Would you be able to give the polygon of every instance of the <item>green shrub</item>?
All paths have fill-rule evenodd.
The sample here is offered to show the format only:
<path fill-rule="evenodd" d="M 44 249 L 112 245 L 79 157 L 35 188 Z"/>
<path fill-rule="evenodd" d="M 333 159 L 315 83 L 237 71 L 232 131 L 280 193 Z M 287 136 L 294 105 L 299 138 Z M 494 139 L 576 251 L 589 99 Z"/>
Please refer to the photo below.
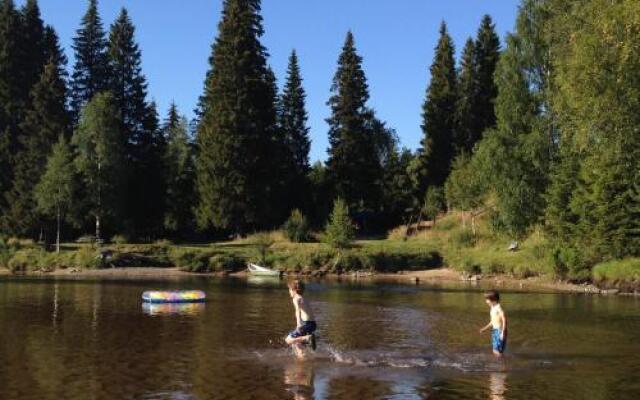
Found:
<path fill-rule="evenodd" d="M 278 260 L 275 265 L 282 268 L 299 272 L 304 269 L 312 269 L 317 270 L 329 267 L 333 262 L 335 258 L 335 254 L 333 251 L 313 249 L 314 250 L 299 249 Z"/>
<path fill-rule="evenodd" d="M 116 234 L 118 235 L 114 235 L 111 239 L 111 243 L 118 245 L 122 245 L 128 243 L 129 241 L 127 237 L 125 235 L 121 234 Z"/>
<path fill-rule="evenodd" d="M 481 273 L 481 269 L 477 262 L 476 263 L 473 259 L 466 257 L 461 260 L 460 268 L 463 272 L 468 274 L 471 275 L 476 275 Z"/>
<path fill-rule="evenodd" d="M 4 236 L 0 235 L 0 267 L 3 268 L 8 268 L 8 263 L 12 256 L 13 250 L 8 246 L 6 238 Z"/>
<path fill-rule="evenodd" d="M 507 270 L 503 264 L 503 263 L 495 259 L 491 259 L 479 266 L 482 273 L 487 275 L 496 274 L 503 274 L 507 272 Z"/>
<path fill-rule="evenodd" d="M 274 244 L 275 240 L 273 239 L 271 234 L 267 233 L 260 233 L 253 235 L 251 242 L 256 248 L 258 253 L 258 264 L 266 264 L 268 254 L 270 247 Z"/>
<path fill-rule="evenodd" d="M 306 217 L 302 214 L 300 210 L 296 209 L 292 211 L 292 212 L 289 218 L 285 223 L 283 227 L 284 232 L 289 241 L 296 243 L 308 242 L 310 240 L 311 236 L 310 228 Z"/>
<path fill-rule="evenodd" d="M 435 220 L 440 211 L 444 209 L 445 203 L 445 199 L 444 192 L 442 187 L 436 187 L 430 186 L 427 190 L 425 194 L 424 202 L 422 207 L 422 211 L 425 216 L 430 220 Z"/>
<path fill-rule="evenodd" d="M 352 243 L 355 236 L 354 226 L 349 216 L 349 211 L 347 205 L 342 199 L 338 198 L 334 203 L 333 210 L 323 236 L 323 241 L 330 245 L 332 247 L 339 249 L 347 249 Z"/>
<path fill-rule="evenodd" d="M 458 222 L 455 218 L 451 216 L 447 216 L 440 220 L 433 226 L 433 230 L 440 231 L 449 231 L 457 227 L 459 223 Z"/>
<path fill-rule="evenodd" d="M 74 267 L 75 263 L 75 252 L 62 252 L 60 253 L 49 253 L 49 265 L 54 269 L 63 269 L 70 268 Z"/>
<path fill-rule="evenodd" d="M 459 247 L 474 247 L 476 243 L 476 237 L 470 230 L 464 229 L 455 232 L 450 235 L 450 241 L 455 245 Z"/>
<path fill-rule="evenodd" d="M 8 266 L 9 261 L 12 257 L 12 253 L 8 250 L 0 250 L 0 267 L 3 268 L 9 269 L 9 264 Z"/>
<path fill-rule="evenodd" d="M 169 252 L 169 259 L 173 265 L 184 271 L 191 272 L 209 272 L 210 270 L 209 260 L 214 254 L 213 252 L 193 249 L 186 249 L 176 248 Z"/>
<path fill-rule="evenodd" d="M 97 269 L 103 267 L 103 262 L 99 254 L 96 250 L 89 247 L 82 247 L 73 253 L 73 266 L 78 269 Z"/>
<path fill-rule="evenodd" d="M 640 282 L 640 258 L 629 258 L 621 260 L 614 260 L 598 264 L 593 269 L 593 277 L 596 282 L 616 282 L 621 283 Z"/>
<path fill-rule="evenodd" d="M 44 255 L 44 251 L 39 249 L 22 249 L 16 251 L 8 261 L 7 265 L 9 270 L 13 273 L 17 273 L 30 271 L 37 270 L 41 264 L 40 260 Z"/>
<path fill-rule="evenodd" d="M 581 252 L 573 247 L 568 247 L 560 246 L 553 250 L 553 256 L 554 274 L 559 278 L 564 279 L 568 279 L 572 281 L 581 282 L 587 281 L 591 276 L 591 272 Z"/>
<path fill-rule="evenodd" d="M 209 258 L 208 266 L 210 271 L 218 271 L 235 272 L 240 271 L 246 268 L 246 260 L 238 255 L 232 254 L 227 254 L 223 253 L 221 254 L 216 254 Z"/>
<path fill-rule="evenodd" d="M 162 256 L 166 256 L 169 252 L 169 251 L 173 244 L 170 240 L 164 239 L 162 240 L 158 240 L 153 243 L 150 247 L 150 251 L 153 255 Z"/>
<path fill-rule="evenodd" d="M 392 251 L 382 250 L 367 250 L 364 255 L 368 263 L 366 269 L 372 269 L 379 272 L 396 272 L 400 270 L 419 270 L 436 268 L 442 266 L 442 257 L 435 251 L 407 249 L 409 250 L 396 250 Z"/>
<path fill-rule="evenodd" d="M 17 250 L 27 248 L 31 248 L 36 247 L 34 240 L 30 239 L 22 239 L 14 237 L 11 237 L 6 240 L 6 245 L 10 248 Z"/>
<path fill-rule="evenodd" d="M 354 271 L 358 270 L 363 269 L 362 259 L 359 255 L 352 252 L 342 252 L 337 255 L 334 260 L 331 266 L 333 272 L 337 272 Z"/>

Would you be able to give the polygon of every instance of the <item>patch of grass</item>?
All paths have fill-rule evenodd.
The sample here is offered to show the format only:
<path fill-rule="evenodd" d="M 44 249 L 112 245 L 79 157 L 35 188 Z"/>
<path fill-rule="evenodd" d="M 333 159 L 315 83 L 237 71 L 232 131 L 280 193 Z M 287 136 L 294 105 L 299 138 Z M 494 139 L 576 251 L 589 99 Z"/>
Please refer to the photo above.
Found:
<path fill-rule="evenodd" d="M 178 248 L 172 248 L 169 252 L 169 260 L 174 266 L 184 271 L 191 272 L 211 272 L 209 261 L 216 253 L 210 250 L 201 250 L 176 247 Z"/>
<path fill-rule="evenodd" d="M 593 269 L 593 277 L 596 282 L 631 283 L 636 283 L 640 282 L 640 258 L 628 258 L 620 260 L 613 260 L 598 264 Z"/>
<path fill-rule="evenodd" d="M 216 254 L 209 258 L 208 267 L 209 265 L 209 271 L 223 272 L 221 271 L 230 272 L 235 272 L 240 271 L 246 268 L 246 260 L 242 257 L 237 255 L 231 254 Z"/>

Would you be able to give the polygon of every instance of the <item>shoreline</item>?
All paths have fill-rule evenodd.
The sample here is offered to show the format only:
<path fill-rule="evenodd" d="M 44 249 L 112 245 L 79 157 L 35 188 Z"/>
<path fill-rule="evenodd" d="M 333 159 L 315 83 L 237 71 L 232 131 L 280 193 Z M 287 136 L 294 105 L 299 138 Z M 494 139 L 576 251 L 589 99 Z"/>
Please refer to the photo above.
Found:
<path fill-rule="evenodd" d="M 332 281 L 343 281 L 377 283 L 393 283 L 417 286 L 423 285 L 444 288 L 458 288 L 481 289 L 495 288 L 530 293 L 561 293 L 640 296 L 640 290 L 631 288 L 627 291 L 616 288 L 601 288 L 591 283 L 587 284 L 577 284 L 560 281 L 554 281 L 548 278 L 536 277 L 521 279 L 505 275 L 485 276 L 476 275 L 468 276 L 463 273 L 450 268 L 438 268 L 429 270 L 409 271 L 400 271 L 396 273 L 356 272 L 354 273 L 313 275 L 293 273 L 283 275 L 285 280 L 287 276 L 298 277 L 308 277 L 314 279 Z M 211 272 L 205 273 L 196 273 L 183 271 L 175 267 L 122 267 L 114 268 L 76 270 L 72 269 L 59 269 L 49 272 L 33 272 L 14 274 L 5 269 L 0 269 L 0 276 L 54 277 L 131 279 L 138 278 L 200 277 L 236 277 L 241 278 L 252 277 L 247 271 L 228 273 Z"/>

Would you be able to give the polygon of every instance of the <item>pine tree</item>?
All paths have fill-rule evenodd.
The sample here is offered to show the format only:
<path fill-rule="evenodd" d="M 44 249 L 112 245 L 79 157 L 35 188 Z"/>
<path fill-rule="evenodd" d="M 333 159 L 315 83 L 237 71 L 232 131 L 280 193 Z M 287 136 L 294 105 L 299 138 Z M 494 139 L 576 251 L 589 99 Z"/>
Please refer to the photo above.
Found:
<path fill-rule="evenodd" d="M 13 156 L 16 152 L 19 131 L 18 127 L 23 115 L 26 97 L 23 93 L 25 89 L 21 86 L 23 73 L 21 62 L 23 58 L 23 49 L 20 34 L 22 27 L 19 13 L 15 8 L 14 0 L 3 0 L 0 4 L 0 172 L 0 193 L 5 193 L 11 188 L 13 176 Z M 4 196 L 0 196 L 0 217 L 6 214 L 6 204 Z"/>
<path fill-rule="evenodd" d="M 25 93 L 28 94 L 33 86 L 40 80 L 44 66 L 49 62 L 45 39 L 45 29 L 38 5 L 37 0 L 27 0 L 21 11 L 22 22 L 21 39 L 21 44 L 23 48 L 22 73 L 24 81 L 22 84 L 25 89 Z"/>
<path fill-rule="evenodd" d="M 345 201 L 338 197 L 334 202 L 332 211 L 329 222 L 327 224 L 324 235 L 324 241 L 329 244 L 329 245 L 338 249 L 344 249 L 349 247 L 355 237 L 355 231 L 352 220 L 349 215 L 349 209 Z"/>
<path fill-rule="evenodd" d="M 578 184 L 580 164 L 578 154 L 571 144 L 561 144 L 560 147 L 559 155 L 552 165 L 549 188 L 546 197 L 545 223 L 547 230 L 555 237 L 559 238 L 566 243 L 571 243 L 575 234 L 575 228 L 578 218 L 571 209 L 571 200 Z"/>
<path fill-rule="evenodd" d="M 72 206 L 76 187 L 75 174 L 75 170 L 73 164 L 73 155 L 70 147 L 66 140 L 64 135 L 60 135 L 57 143 L 53 145 L 52 151 L 47 160 L 46 167 L 41 177 L 34 190 L 34 195 L 39 213 L 40 212 L 56 219 L 56 252 L 60 253 L 61 225 Z"/>
<path fill-rule="evenodd" d="M 477 118 L 477 128 L 475 141 L 479 140 L 486 129 L 495 127 L 496 123 L 496 117 L 494 109 L 494 105 L 498 92 L 494 76 L 500 55 L 500 41 L 498 36 L 495 31 L 495 25 L 489 15 L 485 15 L 482 20 L 475 43 L 475 63 L 477 70 L 477 97 L 474 103 L 475 109 L 473 113 L 474 117 Z"/>
<path fill-rule="evenodd" d="M 454 153 L 455 112 L 457 98 L 456 77 L 453 42 L 447 31 L 446 25 L 443 21 L 440 28 L 440 37 L 435 52 L 434 60 L 430 68 L 431 78 L 423 108 L 423 121 L 422 128 L 424 136 L 421 142 L 416 163 L 416 175 L 417 192 L 422 196 L 428 186 L 443 186 L 449 174 Z"/>
<path fill-rule="evenodd" d="M 280 123 L 289 148 L 293 156 L 295 168 L 296 172 L 304 176 L 308 173 L 310 168 L 309 161 L 310 142 L 309 135 L 309 128 L 307 124 L 308 117 L 305 105 L 306 94 L 302 85 L 302 77 L 301 77 L 297 54 L 294 49 L 289 58 L 289 63 L 287 73 L 287 79 L 285 84 L 281 101 L 282 105 Z"/>
<path fill-rule="evenodd" d="M 378 211 L 381 203 L 381 189 L 382 171 L 378 159 L 372 131 L 373 113 L 367 106 L 369 95 L 368 86 L 362 66 L 362 58 L 358 55 L 355 47 L 353 34 L 348 31 L 331 89 L 332 95 L 327 104 L 331 107 L 331 117 L 326 120 L 329 125 L 329 157 L 327 163 L 327 170 L 335 195 L 342 198 L 353 212 L 362 214 Z"/>
<path fill-rule="evenodd" d="M 78 30 L 73 40 L 73 48 L 75 52 L 75 64 L 73 69 L 71 85 L 71 109 L 76 123 L 80 116 L 80 112 L 87 102 L 92 99 L 94 95 L 109 88 L 109 64 L 107 52 L 107 42 L 101 19 L 98 10 L 97 0 L 89 0 L 89 5 L 86 13 L 82 19 L 81 26 Z"/>
<path fill-rule="evenodd" d="M 293 168 L 294 162 L 294 155 L 291 150 L 288 139 L 279 123 L 282 108 L 275 74 L 270 66 L 267 66 L 265 80 L 267 89 L 265 93 L 265 102 L 263 106 L 263 117 L 267 128 L 261 137 L 262 143 L 260 148 L 267 150 L 268 156 L 262 153 L 256 168 L 257 180 L 255 184 L 258 191 L 263 190 L 258 182 L 262 182 L 266 189 L 261 199 L 269 201 L 258 201 L 258 219 L 262 228 L 280 227 L 295 205 L 294 200 L 290 193 L 290 189 L 298 176 Z"/>
<path fill-rule="evenodd" d="M 195 198 L 194 188 L 195 176 L 194 156 L 188 134 L 188 126 L 186 118 L 179 115 L 176 105 L 172 103 L 169 110 L 168 116 L 163 127 L 163 131 L 167 142 L 164 163 L 166 171 L 166 191 L 165 198 L 166 208 L 164 218 L 164 228 L 174 234 L 187 234 L 193 227 L 194 218 L 192 210 Z"/>
<path fill-rule="evenodd" d="M 63 79 L 65 83 L 65 86 L 69 86 L 67 81 L 68 77 L 67 66 L 68 60 L 61 45 L 60 46 L 59 38 L 55 30 L 52 26 L 45 26 L 44 39 L 45 59 L 46 61 L 45 66 L 50 63 L 57 67 L 57 75 Z M 68 88 L 64 90 L 68 91 Z"/>
<path fill-rule="evenodd" d="M 458 97 L 456 106 L 455 125 L 455 146 L 456 154 L 471 153 L 476 142 L 480 139 L 482 131 L 479 116 L 475 114 L 478 97 L 478 77 L 476 61 L 476 49 L 475 44 L 470 37 L 466 43 L 462 54 L 457 86 L 458 90 Z"/>
<path fill-rule="evenodd" d="M 310 201 L 310 211 L 308 215 L 312 226 L 317 227 L 322 227 L 325 223 L 327 218 L 331 211 L 331 204 L 327 199 L 331 199 L 331 190 L 326 165 L 320 161 L 316 161 L 311 167 L 308 177 L 310 188 L 309 188 L 311 200 Z"/>
<path fill-rule="evenodd" d="M 290 168 L 291 178 L 287 186 L 297 188 L 290 196 L 290 208 L 308 209 L 309 204 L 307 174 L 310 172 L 309 157 L 310 146 L 309 129 L 307 124 L 308 116 L 305 106 L 306 95 L 303 87 L 297 55 L 294 49 L 290 55 L 286 81 L 280 101 L 279 118 L 279 124 L 290 158 L 291 164 Z"/>
<path fill-rule="evenodd" d="M 108 91 L 95 95 L 82 111 L 80 120 L 72 139 L 72 143 L 76 149 L 75 165 L 79 173 L 83 186 L 83 197 L 87 211 L 95 220 L 96 238 L 100 239 L 105 218 L 112 217 L 115 227 L 120 226 L 115 223 L 121 214 L 123 195 L 123 151 L 124 147 L 120 133 L 120 122 L 119 111 L 112 95 Z"/>
<path fill-rule="evenodd" d="M 158 122 L 154 107 L 146 102 L 147 90 L 146 79 L 141 70 L 141 52 L 135 40 L 135 28 L 124 7 L 115 22 L 111 26 L 108 45 L 109 64 L 111 73 L 109 85 L 121 119 L 121 132 L 125 145 L 127 165 L 127 181 L 125 218 L 131 236 L 150 236 L 158 233 L 162 224 L 163 205 L 162 196 L 164 192 L 161 163 L 164 152 L 164 141 L 158 129 Z"/>
<path fill-rule="evenodd" d="M 4 218 L 3 224 L 8 231 L 16 235 L 33 235 L 43 228 L 41 219 L 36 207 L 33 190 L 45 168 L 47 157 L 59 136 L 67 134 L 69 125 L 69 117 L 66 107 L 66 87 L 65 82 L 59 74 L 61 67 L 50 61 L 45 68 L 39 81 L 33 88 L 31 95 L 31 104 L 19 129 L 25 133 L 19 136 L 20 146 L 20 152 L 16 154 L 15 158 L 13 184 L 11 190 L 5 194 L 9 206 Z"/>
<path fill-rule="evenodd" d="M 197 214 L 199 227 L 225 229 L 241 234 L 252 228 L 269 226 L 269 208 L 280 195 L 276 186 L 280 177 L 270 172 L 278 160 L 273 158 L 276 135 L 276 101 L 274 89 L 274 79 L 266 63 L 268 54 L 259 40 L 263 33 L 262 20 L 260 13 L 260 0 L 225 0 L 222 19 L 219 25 L 219 34 L 212 49 L 211 68 L 207 75 L 205 93 L 203 97 L 202 117 L 198 131 L 197 187 L 199 198 Z"/>
<path fill-rule="evenodd" d="M 399 149 L 396 147 L 388 155 L 383 167 L 384 171 L 383 210 L 384 210 L 383 221 L 385 227 L 394 227 L 404 222 L 403 217 L 410 213 L 413 207 L 413 194 L 411 178 L 409 175 L 409 167 L 413 158 L 412 152 L 407 148 Z"/>

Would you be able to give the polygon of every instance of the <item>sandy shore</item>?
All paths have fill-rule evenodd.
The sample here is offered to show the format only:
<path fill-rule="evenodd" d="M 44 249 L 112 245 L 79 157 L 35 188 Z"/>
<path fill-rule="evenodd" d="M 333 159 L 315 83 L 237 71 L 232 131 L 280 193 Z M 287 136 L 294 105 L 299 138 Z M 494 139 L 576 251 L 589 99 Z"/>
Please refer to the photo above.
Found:
<path fill-rule="evenodd" d="M 507 276 L 484 277 L 478 276 L 468 277 L 459 272 L 449 268 L 441 268 L 432 270 L 416 271 L 403 271 L 396 273 L 354 273 L 338 275 L 334 274 L 328 274 L 316 279 L 347 281 L 357 281 L 377 283 L 393 283 L 432 286 L 456 289 L 462 288 L 479 289 L 495 288 L 509 290 L 532 292 L 552 292 L 606 294 L 612 295 L 620 293 L 617 289 L 609 290 L 601 289 L 591 284 L 582 285 L 556 281 L 541 277 L 519 279 Z M 182 271 L 176 268 L 134 267 L 126 268 L 110 268 L 95 270 L 81 270 L 67 269 L 44 273 L 36 272 L 28 275 L 33 276 L 107 278 L 150 278 L 203 276 L 216 277 L 223 276 L 219 273 L 212 273 L 196 274 Z M 246 277 L 247 273 L 243 271 L 229 276 Z M 11 275 L 9 271 L 0 269 L 0 275 Z M 637 291 L 629 294 L 640 295 Z"/>

